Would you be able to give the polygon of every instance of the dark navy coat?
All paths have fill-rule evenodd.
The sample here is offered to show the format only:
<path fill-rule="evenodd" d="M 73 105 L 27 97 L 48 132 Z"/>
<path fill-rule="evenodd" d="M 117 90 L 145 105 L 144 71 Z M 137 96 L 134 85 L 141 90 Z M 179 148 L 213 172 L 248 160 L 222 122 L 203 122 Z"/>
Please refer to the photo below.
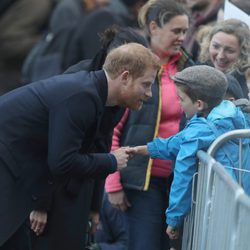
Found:
<path fill-rule="evenodd" d="M 88 72 L 83 71 L 78 73 L 57 76 L 21 87 L 0 97 L 0 194 L 0 246 L 24 223 L 32 209 L 37 208 L 47 210 L 51 207 L 51 200 L 52 190 L 56 192 L 63 190 L 68 194 L 70 207 L 79 205 L 79 201 L 77 201 L 78 193 L 83 192 L 83 188 L 95 177 L 102 177 L 117 170 L 115 158 L 111 154 L 93 153 L 92 146 L 98 130 L 107 98 L 107 82 L 104 71 Z M 71 214 L 72 218 L 76 217 L 84 229 L 83 220 L 75 214 Z"/>

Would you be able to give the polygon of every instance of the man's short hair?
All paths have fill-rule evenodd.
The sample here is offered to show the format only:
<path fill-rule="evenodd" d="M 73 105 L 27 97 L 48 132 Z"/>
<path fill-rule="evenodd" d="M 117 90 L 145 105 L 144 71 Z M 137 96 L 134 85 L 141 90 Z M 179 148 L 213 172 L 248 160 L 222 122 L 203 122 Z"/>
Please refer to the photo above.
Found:
<path fill-rule="evenodd" d="M 136 79 L 143 76 L 143 75 L 147 69 L 152 68 L 158 70 L 160 69 L 159 59 L 151 50 L 147 48 L 142 45 L 135 43 L 127 43 L 129 44 L 122 45 L 114 49 L 109 52 L 104 63 L 103 68 L 108 74 L 111 79 L 114 79 L 119 76 L 122 72 L 128 70 L 133 79 Z"/>

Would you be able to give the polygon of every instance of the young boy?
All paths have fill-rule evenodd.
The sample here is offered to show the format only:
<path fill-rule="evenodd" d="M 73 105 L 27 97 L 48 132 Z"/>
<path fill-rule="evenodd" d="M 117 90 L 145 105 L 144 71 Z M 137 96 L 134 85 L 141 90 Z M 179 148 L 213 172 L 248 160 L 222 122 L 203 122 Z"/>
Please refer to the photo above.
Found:
<path fill-rule="evenodd" d="M 191 204 L 191 197 L 192 179 L 194 174 L 197 170 L 197 159 L 196 155 L 198 150 L 202 150 L 206 151 L 213 141 L 220 135 L 231 130 L 248 128 L 243 113 L 231 102 L 227 100 L 223 100 L 228 86 L 227 80 L 224 74 L 214 68 L 203 65 L 186 68 L 173 76 L 184 112 L 189 120 L 184 130 L 173 136 L 166 139 L 158 138 L 143 146 L 138 146 L 130 149 L 130 154 L 140 154 L 149 155 L 153 158 L 176 160 L 174 171 L 174 179 L 171 188 L 169 202 L 169 206 L 166 212 L 168 228 L 166 232 L 171 239 L 178 239 L 178 228 L 182 225 L 184 218 L 190 210 Z M 237 149 L 238 145 L 234 143 L 226 143 L 218 152 L 215 157 L 223 166 L 232 166 L 233 161 L 236 166 L 239 161 L 238 151 Z M 232 169 L 228 169 L 229 173 L 236 179 L 236 174 Z M 230 152 L 230 156 L 225 153 L 225 150 Z"/>

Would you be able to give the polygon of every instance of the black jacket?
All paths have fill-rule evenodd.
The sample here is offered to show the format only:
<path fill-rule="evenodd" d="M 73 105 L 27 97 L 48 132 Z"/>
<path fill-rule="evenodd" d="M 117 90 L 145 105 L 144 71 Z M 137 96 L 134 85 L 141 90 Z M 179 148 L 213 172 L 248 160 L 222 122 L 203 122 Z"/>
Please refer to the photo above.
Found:
<path fill-rule="evenodd" d="M 0 227 L 0 246 L 14 233 L 25 220 L 33 208 L 39 207 L 45 209 L 51 206 L 49 196 L 45 200 L 43 195 L 52 194 L 48 190 L 55 189 L 55 192 L 60 192 L 62 199 L 53 200 L 53 206 L 57 206 L 63 203 L 69 202 L 68 218 L 60 217 L 61 210 L 57 209 L 56 221 L 50 220 L 57 225 L 59 241 L 59 246 L 53 249 L 68 249 L 63 240 L 67 242 L 67 230 L 63 230 L 71 220 L 78 223 L 70 230 L 85 230 L 88 217 L 88 211 L 91 201 L 88 201 L 88 193 L 86 189 L 93 178 L 103 177 L 116 170 L 116 162 L 113 156 L 109 154 L 91 154 L 94 143 L 102 118 L 107 96 L 107 81 L 103 71 L 89 72 L 82 72 L 66 75 L 61 75 L 27 85 L 0 97 L 0 109 L 1 113 L 0 128 L 0 205 L 1 222 Z M 72 186 L 72 179 L 83 184 L 79 187 Z M 80 192 L 86 195 L 86 200 L 81 199 Z M 39 204 L 40 200 L 48 201 L 44 204 Z M 73 244 L 72 249 L 79 249 L 77 247 Z M 67 206 L 63 208 L 67 210 Z"/>
<path fill-rule="evenodd" d="M 63 183 L 59 183 L 53 197 L 54 202 L 50 208 L 48 225 L 46 226 L 46 230 L 42 237 L 32 237 L 33 241 L 33 249 L 36 250 L 44 249 L 45 245 L 49 249 L 71 249 L 73 246 L 75 250 L 82 249 L 86 229 L 87 217 L 90 211 L 100 212 L 101 207 L 105 176 L 97 178 L 86 178 L 83 182 L 76 179 L 71 179 L 65 184 Z M 92 144 L 91 148 L 89 150 L 94 153 L 102 153 L 109 152 L 111 148 L 113 129 L 121 118 L 124 112 L 124 108 L 116 107 L 105 107 L 101 120 L 100 125 Z M 69 74 L 78 72 L 84 70 L 88 71 L 97 70 L 101 68 L 102 63 L 95 58 L 94 60 L 89 60 L 83 61 L 79 64 L 75 65 L 68 69 L 65 73 Z M 71 203 L 73 199 L 75 203 Z"/>

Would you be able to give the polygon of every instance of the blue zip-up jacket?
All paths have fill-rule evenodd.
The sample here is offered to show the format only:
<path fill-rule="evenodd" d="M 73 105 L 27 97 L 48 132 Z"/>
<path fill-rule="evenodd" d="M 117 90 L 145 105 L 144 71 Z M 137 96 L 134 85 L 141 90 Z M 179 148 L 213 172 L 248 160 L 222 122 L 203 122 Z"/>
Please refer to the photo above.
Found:
<path fill-rule="evenodd" d="M 197 169 L 198 158 L 196 156 L 198 150 L 202 150 L 206 151 L 213 141 L 220 135 L 231 130 L 249 128 L 243 114 L 239 108 L 229 101 L 223 101 L 210 112 L 207 118 L 202 117 L 197 114 L 188 122 L 184 130 L 173 136 L 166 139 L 158 138 L 147 144 L 150 157 L 155 158 L 176 160 L 174 172 L 174 180 L 171 187 L 169 206 L 166 212 L 167 218 L 167 224 L 173 227 L 177 227 L 181 225 L 185 216 L 189 212 L 191 205 L 191 200 L 192 178 Z M 214 158 L 224 166 L 235 167 L 230 163 L 233 162 L 238 166 L 239 158 L 237 147 L 239 146 L 233 142 L 228 142 L 221 148 L 225 147 L 231 158 L 230 160 L 224 150 L 220 149 Z M 212 122 L 217 129 L 217 136 L 208 123 L 208 121 Z M 230 175 L 235 179 L 237 178 L 233 169 L 227 169 Z M 249 151 L 249 140 L 246 139 L 242 142 Z M 250 187 L 244 187 L 249 194 Z M 243 178 L 243 185 L 246 184 L 244 177 Z M 250 181 L 250 176 L 248 176 L 248 184 Z"/>

